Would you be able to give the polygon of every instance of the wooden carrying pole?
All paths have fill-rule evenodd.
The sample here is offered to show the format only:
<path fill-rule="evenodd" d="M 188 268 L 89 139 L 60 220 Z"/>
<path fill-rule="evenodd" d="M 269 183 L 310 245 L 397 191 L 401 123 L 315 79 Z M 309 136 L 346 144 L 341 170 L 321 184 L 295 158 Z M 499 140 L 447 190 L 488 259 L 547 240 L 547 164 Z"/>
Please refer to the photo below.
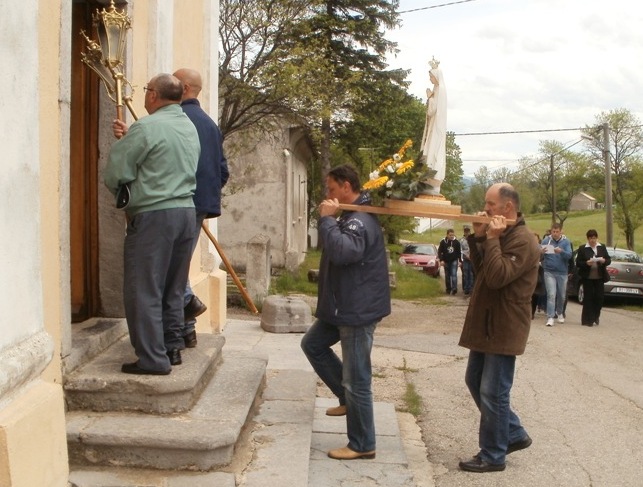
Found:
<path fill-rule="evenodd" d="M 382 207 L 361 205 L 341 204 L 339 206 L 340 210 L 363 212 L 377 214 L 417 217 L 436 218 L 447 220 L 456 220 L 474 223 L 489 223 L 492 217 L 455 213 L 440 212 L 435 206 L 425 209 L 407 209 Z M 510 225 L 515 224 L 515 220 L 507 219 L 506 222 Z"/>
<path fill-rule="evenodd" d="M 206 221 L 201 224 L 203 230 L 215 247 L 226 267 L 226 268 L 231 275 L 234 281 L 241 293 L 245 301 L 253 313 L 258 314 L 258 311 L 251 298 L 236 274 L 234 270 L 214 236 L 207 227 Z"/>

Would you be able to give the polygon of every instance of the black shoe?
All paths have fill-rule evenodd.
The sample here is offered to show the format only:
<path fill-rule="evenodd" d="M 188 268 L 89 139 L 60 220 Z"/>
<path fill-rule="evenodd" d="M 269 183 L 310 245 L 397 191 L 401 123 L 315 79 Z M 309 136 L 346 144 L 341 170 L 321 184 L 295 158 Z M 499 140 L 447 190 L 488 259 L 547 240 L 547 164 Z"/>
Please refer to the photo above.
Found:
<path fill-rule="evenodd" d="M 483 460 L 480 457 L 476 456 L 467 462 L 463 461 L 459 462 L 459 468 L 465 471 L 479 473 L 483 473 L 497 471 L 503 471 L 507 465 L 503 463 L 501 464 L 491 464 Z"/>
<path fill-rule="evenodd" d="M 532 439 L 527 435 L 526 437 L 521 440 L 515 442 L 508 445 L 507 451 L 506 454 L 507 454 L 528 448 L 532 443 Z"/>
<path fill-rule="evenodd" d="M 193 295 L 190 301 L 184 308 L 184 321 L 190 321 L 198 316 L 202 314 L 207 310 L 207 306 L 195 295 Z"/>
<path fill-rule="evenodd" d="M 455 289 L 451 291 L 452 296 L 453 295 L 456 295 L 457 293 L 457 289 L 456 291 Z"/>
<path fill-rule="evenodd" d="M 182 364 L 182 360 L 180 350 L 178 349 L 172 349 L 174 350 L 169 350 L 166 352 L 172 366 L 173 365 L 178 365 Z"/>
<path fill-rule="evenodd" d="M 197 345 L 197 338 L 196 333 L 197 332 L 193 331 L 183 337 L 186 349 L 187 348 L 195 348 Z"/>
<path fill-rule="evenodd" d="M 126 363 L 122 365 L 121 370 L 124 373 L 130 374 L 145 375 L 168 375 L 171 373 L 171 369 L 164 371 L 155 371 L 143 369 L 138 366 L 136 362 L 134 363 Z"/>
<path fill-rule="evenodd" d="M 582 323 L 582 326 L 586 326 L 591 327 L 595 325 L 592 323 Z"/>

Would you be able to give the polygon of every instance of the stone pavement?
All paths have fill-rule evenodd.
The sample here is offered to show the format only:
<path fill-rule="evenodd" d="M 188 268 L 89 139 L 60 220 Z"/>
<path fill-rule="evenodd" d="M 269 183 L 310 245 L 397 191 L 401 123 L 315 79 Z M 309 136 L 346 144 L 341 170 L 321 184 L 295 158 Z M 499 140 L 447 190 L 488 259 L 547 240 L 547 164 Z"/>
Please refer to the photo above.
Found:
<path fill-rule="evenodd" d="M 229 319 L 224 334 L 226 338 L 225 351 L 251 351 L 268 356 L 267 382 L 259 412 L 254 421 L 248 442 L 253 448 L 252 459 L 242 472 L 237 472 L 237 487 L 274 487 L 286 485 L 296 487 L 378 486 L 385 487 L 413 487 L 430 485 L 426 480 L 420 484 L 414 480 L 414 465 L 410 465 L 398 422 L 398 415 L 390 403 L 375 403 L 375 417 L 377 437 L 377 457 L 371 460 L 337 461 L 327 457 L 327 450 L 347 444 L 345 418 L 325 416 L 326 407 L 337 405 L 336 399 L 315 398 L 317 378 L 299 346 L 302 333 L 282 334 L 267 333 L 254 321 Z M 415 439 L 415 447 L 411 447 L 411 456 L 419 458 L 420 470 L 428 466 L 421 463 L 426 457 L 418 430 L 411 434 Z"/>

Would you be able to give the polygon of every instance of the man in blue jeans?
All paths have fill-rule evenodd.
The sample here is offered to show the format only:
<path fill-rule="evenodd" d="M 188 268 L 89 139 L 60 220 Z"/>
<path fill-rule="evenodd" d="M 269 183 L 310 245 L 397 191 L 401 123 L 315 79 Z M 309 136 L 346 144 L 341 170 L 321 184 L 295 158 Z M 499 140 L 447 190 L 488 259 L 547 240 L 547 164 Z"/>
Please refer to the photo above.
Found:
<path fill-rule="evenodd" d="M 569 262 L 572 257 L 571 243 L 562 233 L 562 225 L 558 223 L 553 223 L 549 235 L 544 238 L 541 245 L 542 249 L 543 257 L 542 265 L 544 270 L 544 278 L 547 296 L 547 317 L 546 326 L 553 326 L 555 316 L 559 323 L 564 323 L 564 312 L 569 266 Z"/>
<path fill-rule="evenodd" d="M 486 194 L 484 211 L 478 215 L 491 217 L 490 223 L 473 223 L 474 233 L 468 237 L 471 259 L 477 274 L 459 344 L 470 350 L 465 381 L 474 401 L 480 412 L 479 441 L 480 451 L 469 460 L 459 462 L 461 470 L 480 473 L 505 470 L 505 455 L 531 446 L 532 441 L 510 405 L 510 392 L 513 384 L 516 356 L 524 353 L 531 325 L 531 297 L 537 281 L 540 250 L 519 211 L 520 203 L 518 194 L 510 184 L 501 183 L 490 186 Z M 510 225 L 508 219 L 514 220 Z"/>
<path fill-rule="evenodd" d="M 381 226 L 374 215 L 357 211 L 345 211 L 336 219 L 334 215 L 339 211 L 338 204 L 370 205 L 369 193 L 361 194 L 358 174 L 352 167 L 344 165 L 331 169 L 326 180 L 327 198 L 320 205 L 319 233 L 322 249 L 319 272 L 318 296 L 315 322 L 302 339 L 301 347 L 317 374 L 338 398 L 340 405 L 326 410 L 329 416 L 346 416 L 348 443 L 346 447 L 330 450 L 328 456 L 339 460 L 370 459 L 375 457 L 376 445 L 373 409 L 371 355 L 374 333 L 377 323 L 391 312 L 387 258 Z M 341 341 L 342 356 L 341 360 L 330 347 Z"/>

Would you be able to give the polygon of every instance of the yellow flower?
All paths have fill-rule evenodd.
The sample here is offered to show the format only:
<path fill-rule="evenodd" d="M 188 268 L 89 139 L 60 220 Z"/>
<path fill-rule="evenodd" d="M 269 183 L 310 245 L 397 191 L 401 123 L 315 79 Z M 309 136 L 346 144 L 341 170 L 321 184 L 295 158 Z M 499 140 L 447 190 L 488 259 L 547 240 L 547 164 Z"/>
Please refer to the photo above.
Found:
<path fill-rule="evenodd" d="M 393 160 L 394 159 L 390 158 L 382 162 L 378 168 L 378 169 L 380 172 L 385 170 L 388 165 L 393 164 Z"/>
<path fill-rule="evenodd" d="M 384 186 L 389 179 L 387 176 L 381 176 L 381 177 L 367 181 L 363 186 L 363 189 L 367 190 L 380 188 L 380 187 Z"/>
<path fill-rule="evenodd" d="M 410 160 L 405 162 L 397 169 L 396 174 L 400 175 L 403 174 L 414 166 L 414 160 Z"/>

